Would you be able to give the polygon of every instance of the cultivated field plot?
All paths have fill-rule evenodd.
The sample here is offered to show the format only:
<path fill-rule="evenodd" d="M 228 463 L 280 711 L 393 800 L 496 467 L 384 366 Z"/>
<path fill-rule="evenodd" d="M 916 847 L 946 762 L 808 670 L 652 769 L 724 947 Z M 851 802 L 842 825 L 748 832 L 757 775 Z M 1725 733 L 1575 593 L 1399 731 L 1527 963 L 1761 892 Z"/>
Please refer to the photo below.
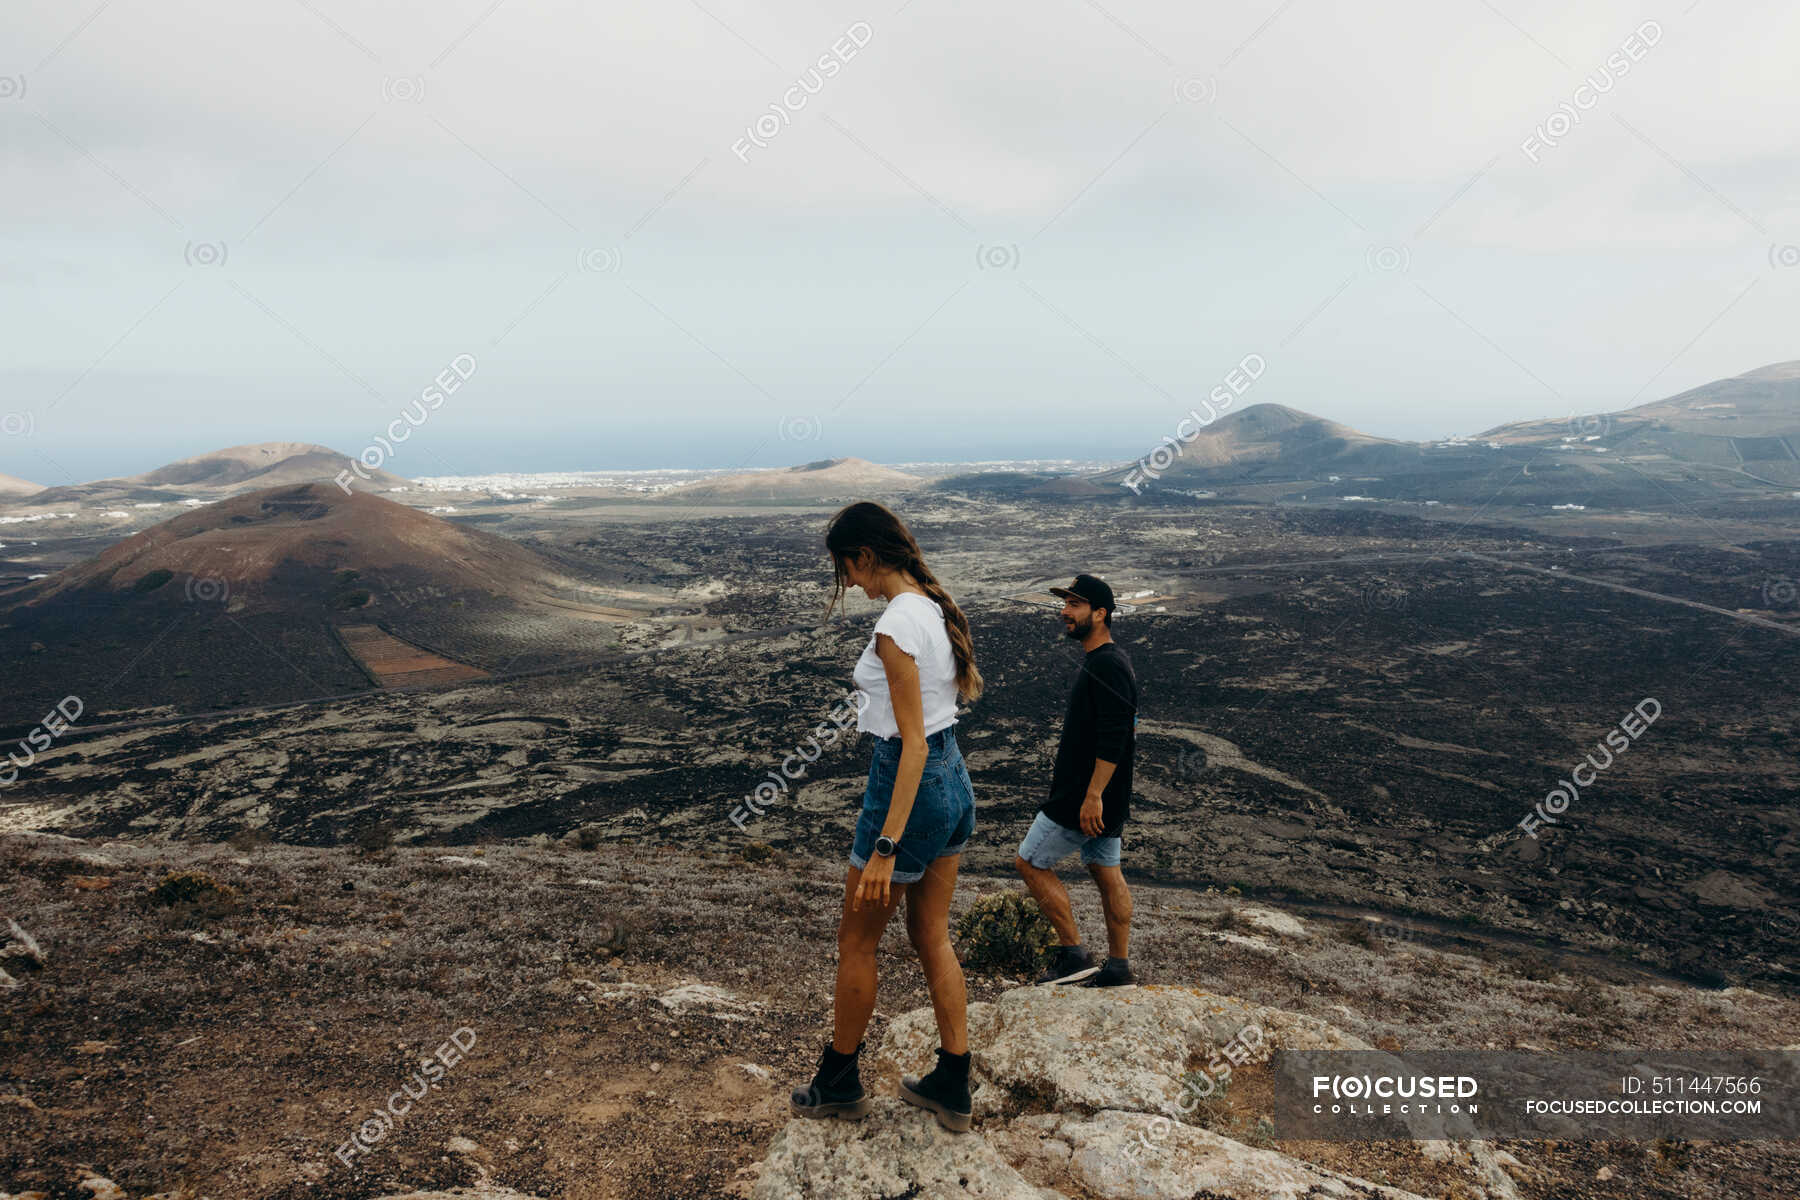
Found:
<path fill-rule="evenodd" d="M 344 625 L 336 627 L 338 635 L 348 650 L 382 687 L 400 687 L 454 683 L 482 677 L 485 672 L 411 645 L 375 625 Z"/>

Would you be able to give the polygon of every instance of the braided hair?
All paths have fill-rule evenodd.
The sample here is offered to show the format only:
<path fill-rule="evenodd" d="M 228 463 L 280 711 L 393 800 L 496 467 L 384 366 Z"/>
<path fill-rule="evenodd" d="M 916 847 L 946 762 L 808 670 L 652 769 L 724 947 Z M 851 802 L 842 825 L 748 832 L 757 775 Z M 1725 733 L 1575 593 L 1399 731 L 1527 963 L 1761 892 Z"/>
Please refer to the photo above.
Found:
<path fill-rule="evenodd" d="M 972 703 L 980 697 L 985 686 L 975 663 L 972 638 L 967 618 L 925 563 L 919 546 L 906 525 L 886 507 L 870 500 L 849 505 L 833 516 L 826 533 L 826 547 L 833 557 L 835 588 L 826 613 L 828 617 L 845 594 L 849 584 L 846 563 L 867 549 L 880 565 L 910 573 L 927 596 L 941 607 L 955 660 L 957 694 L 962 703 Z"/>

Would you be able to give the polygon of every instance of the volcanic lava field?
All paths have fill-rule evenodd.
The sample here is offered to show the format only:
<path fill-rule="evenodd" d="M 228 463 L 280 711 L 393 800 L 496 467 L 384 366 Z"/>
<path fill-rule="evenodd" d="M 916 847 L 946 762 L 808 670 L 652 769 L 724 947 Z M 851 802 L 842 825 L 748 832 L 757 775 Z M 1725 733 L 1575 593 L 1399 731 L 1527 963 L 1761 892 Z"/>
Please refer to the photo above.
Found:
<path fill-rule="evenodd" d="M 931 563 L 969 612 L 988 692 L 958 727 L 978 792 L 979 822 L 965 871 L 1003 873 L 1043 790 L 1077 649 L 1063 639 L 1053 611 L 1015 598 L 1086 569 L 1106 574 L 1123 599 L 1141 591 L 1167 598 L 1120 617 L 1114 631 L 1135 662 L 1143 697 L 1128 868 L 1148 882 L 1238 889 L 1329 912 L 1372 912 L 1456 937 L 1482 936 L 1706 981 L 1792 988 L 1800 873 L 1793 688 L 1800 639 L 1778 626 L 1794 618 L 1795 543 L 1777 521 L 1656 518 L 1558 522 L 1503 512 L 1441 521 L 1364 509 L 1176 505 L 1120 507 L 930 498 L 905 508 Z M 617 521 L 516 516 L 482 522 L 597 582 L 644 610 L 600 639 L 579 631 L 532 660 L 537 673 L 194 719 L 86 695 L 90 713 L 0 796 L 0 829 L 212 842 L 251 830 L 281 842 L 324 847 L 374 838 L 427 846 L 568 838 L 728 852 L 756 842 L 821 865 L 842 861 L 861 790 L 866 756 L 846 737 L 805 768 L 759 816 L 736 808 L 828 719 L 876 612 L 865 600 L 823 623 L 830 576 L 819 513 L 742 512 Z M 1535 839 L 1518 824 L 1646 698 L 1660 713 Z M 211 669 L 165 643 L 107 648 L 121 672 Z M 1716 612 L 1594 585 L 1593 578 L 1716 606 Z M 296 675 L 284 700 L 308 696 Z"/>

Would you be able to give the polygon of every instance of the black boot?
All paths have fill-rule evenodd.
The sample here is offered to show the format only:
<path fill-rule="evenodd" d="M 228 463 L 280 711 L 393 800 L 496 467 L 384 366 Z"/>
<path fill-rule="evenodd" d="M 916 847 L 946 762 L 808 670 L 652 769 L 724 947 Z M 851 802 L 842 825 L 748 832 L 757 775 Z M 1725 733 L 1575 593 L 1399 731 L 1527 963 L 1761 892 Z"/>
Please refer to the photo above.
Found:
<path fill-rule="evenodd" d="M 941 1126 L 954 1132 L 967 1132 L 971 1127 L 972 1100 L 969 1083 L 970 1057 L 968 1053 L 953 1055 L 940 1048 L 936 1051 L 938 1063 L 931 1072 L 921 1079 L 909 1076 L 903 1077 L 900 1087 L 900 1097 L 907 1102 L 932 1111 Z"/>
<path fill-rule="evenodd" d="M 860 1082 L 858 1058 L 863 1047 L 861 1042 L 851 1054 L 841 1054 L 827 1041 L 817 1072 L 808 1088 L 791 1093 L 791 1112 L 800 1117 L 860 1119 L 870 1110 L 871 1104 Z"/>

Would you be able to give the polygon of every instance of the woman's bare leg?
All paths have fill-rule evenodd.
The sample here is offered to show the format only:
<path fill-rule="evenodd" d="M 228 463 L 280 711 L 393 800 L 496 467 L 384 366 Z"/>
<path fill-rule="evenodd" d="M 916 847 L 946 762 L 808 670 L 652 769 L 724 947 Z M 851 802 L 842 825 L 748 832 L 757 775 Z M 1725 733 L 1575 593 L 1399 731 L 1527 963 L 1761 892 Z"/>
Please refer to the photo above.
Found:
<path fill-rule="evenodd" d="M 861 1041 L 874 1009 L 877 989 L 876 954 L 882 935 L 892 915 L 911 885 L 893 884 L 890 888 L 891 901 L 884 906 L 866 902 L 853 909 L 852 904 L 862 871 L 853 865 L 848 871 L 845 895 L 838 934 L 838 959 L 834 1005 L 834 1026 L 833 1047 L 841 1054 L 853 1054 Z"/>
<path fill-rule="evenodd" d="M 909 937 L 920 958 L 940 1032 L 940 1041 L 944 1051 L 959 1055 L 967 1053 L 966 987 L 963 972 L 949 940 L 949 912 L 961 855 L 951 855 L 936 859 L 927 869 L 921 880 L 908 886 L 906 919 Z"/>

